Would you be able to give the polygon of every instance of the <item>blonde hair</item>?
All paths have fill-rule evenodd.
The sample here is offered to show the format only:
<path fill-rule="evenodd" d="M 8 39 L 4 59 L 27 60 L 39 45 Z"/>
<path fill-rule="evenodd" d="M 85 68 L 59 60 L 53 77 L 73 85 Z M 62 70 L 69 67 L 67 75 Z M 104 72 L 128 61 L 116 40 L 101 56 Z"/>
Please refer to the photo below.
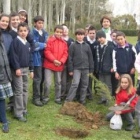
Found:
<path fill-rule="evenodd" d="M 129 74 L 125 74 L 121 75 L 121 76 L 117 90 L 116 89 L 116 94 L 117 94 L 122 90 L 121 83 L 122 79 L 125 78 L 127 79 L 129 84 L 127 89 L 126 89 L 128 94 L 132 94 L 133 85 L 132 80 Z"/>

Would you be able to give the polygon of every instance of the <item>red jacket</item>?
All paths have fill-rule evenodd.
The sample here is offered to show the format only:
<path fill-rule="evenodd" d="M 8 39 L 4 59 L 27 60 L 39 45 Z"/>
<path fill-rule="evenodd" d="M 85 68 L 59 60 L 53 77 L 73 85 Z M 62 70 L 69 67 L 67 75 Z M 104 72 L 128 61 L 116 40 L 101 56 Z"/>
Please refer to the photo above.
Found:
<path fill-rule="evenodd" d="M 132 90 L 132 94 L 128 95 L 126 90 L 122 90 L 117 94 L 116 95 L 116 104 L 118 105 L 123 102 L 126 103 L 135 93 L 136 95 L 136 90 L 134 87 Z M 130 107 L 134 108 L 130 110 L 126 110 L 122 111 L 122 114 L 133 111 L 137 103 L 138 99 L 138 97 L 134 98 L 130 104 Z"/>
<path fill-rule="evenodd" d="M 50 69 L 54 71 L 63 71 L 64 65 L 68 57 L 68 48 L 66 42 L 61 39 L 54 37 L 56 36 L 52 36 L 48 39 L 45 50 L 44 51 L 45 58 L 44 61 L 44 65 L 43 63 L 44 68 L 46 68 Z M 53 62 L 55 60 L 57 60 L 61 62 L 62 64 L 59 66 L 55 66 Z"/>

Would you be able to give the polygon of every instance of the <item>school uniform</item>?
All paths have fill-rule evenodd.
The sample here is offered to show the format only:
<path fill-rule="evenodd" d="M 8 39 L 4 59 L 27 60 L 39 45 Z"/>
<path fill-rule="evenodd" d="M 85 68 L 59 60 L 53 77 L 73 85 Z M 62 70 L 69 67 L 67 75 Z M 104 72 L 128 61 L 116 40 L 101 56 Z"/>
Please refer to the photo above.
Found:
<path fill-rule="evenodd" d="M 31 51 L 30 45 L 27 41 L 22 39 L 21 37 L 17 36 L 13 41 L 11 45 L 9 57 L 9 59 L 12 71 L 13 81 L 13 89 L 15 94 L 14 99 L 14 113 L 15 117 L 20 118 L 24 117 L 23 116 L 23 114 L 27 113 L 27 109 L 28 91 L 28 70 L 33 71 L 33 63 Z M 22 76 L 17 76 L 16 74 L 16 70 L 20 68 Z"/>

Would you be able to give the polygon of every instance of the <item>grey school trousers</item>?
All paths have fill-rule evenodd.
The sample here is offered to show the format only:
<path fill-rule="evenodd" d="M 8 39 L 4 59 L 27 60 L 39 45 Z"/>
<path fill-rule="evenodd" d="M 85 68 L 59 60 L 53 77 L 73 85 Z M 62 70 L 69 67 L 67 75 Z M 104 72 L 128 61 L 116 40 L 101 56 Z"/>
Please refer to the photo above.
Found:
<path fill-rule="evenodd" d="M 49 69 L 45 69 L 45 73 L 44 86 L 44 99 L 42 100 L 47 101 L 49 100 L 50 89 L 52 78 L 52 72 L 54 74 L 54 78 L 55 88 L 55 101 L 61 101 L 61 76 L 62 72 L 60 71 L 53 71 Z"/>
<path fill-rule="evenodd" d="M 108 86 L 110 92 L 112 92 L 112 88 L 111 79 L 111 74 L 99 74 L 99 79 L 100 81 Z M 104 92 L 103 91 L 101 96 L 102 100 L 106 100 L 107 98 L 107 94 Z"/>
<path fill-rule="evenodd" d="M 79 84 L 80 82 L 80 102 L 83 102 L 84 104 L 85 101 L 87 90 L 89 79 L 89 70 L 74 70 L 73 78 L 71 86 L 68 94 L 66 98 L 66 102 L 74 101 L 72 100 L 75 98 L 77 89 L 78 89 Z"/>
<path fill-rule="evenodd" d="M 26 113 L 27 112 L 27 108 L 28 94 L 28 67 L 24 68 L 21 68 L 22 76 L 16 76 L 15 71 L 12 72 L 13 80 L 13 84 L 14 100 L 14 113 L 15 117 L 23 117 L 23 113 Z"/>

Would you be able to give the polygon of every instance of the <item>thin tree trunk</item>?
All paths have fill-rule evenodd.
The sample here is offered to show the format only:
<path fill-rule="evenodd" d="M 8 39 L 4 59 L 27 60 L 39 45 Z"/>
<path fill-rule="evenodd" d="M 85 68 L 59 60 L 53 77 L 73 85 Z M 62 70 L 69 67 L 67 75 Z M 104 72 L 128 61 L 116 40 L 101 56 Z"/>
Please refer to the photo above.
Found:
<path fill-rule="evenodd" d="M 60 20 L 59 11 L 59 2 L 60 1 L 56 0 L 56 23 L 59 24 L 60 23 L 59 18 Z"/>
<path fill-rule="evenodd" d="M 76 1 L 74 1 L 76 0 L 72 1 L 72 6 L 71 17 L 72 27 L 72 31 L 74 34 L 75 30 L 75 13 Z"/>
<path fill-rule="evenodd" d="M 44 1 L 40 0 L 39 1 L 39 15 L 42 15 L 42 2 Z M 46 1 L 47 0 L 45 0 L 45 1 Z"/>
<path fill-rule="evenodd" d="M 49 7 L 49 11 L 48 14 L 49 12 L 48 19 L 49 17 L 48 22 L 48 30 L 51 31 L 53 22 L 52 21 L 52 17 L 53 13 L 52 6 L 53 1 L 49 0 L 49 5 L 48 3 Z"/>
<path fill-rule="evenodd" d="M 18 11 L 22 9 L 23 9 L 23 2 L 25 1 L 21 0 L 18 0 Z"/>
<path fill-rule="evenodd" d="M 47 24 L 48 26 L 47 21 L 48 23 L 47 19 L 47 15 L 48 11 L 47 10 L 48 0 L 46 0 L 44 6 L 44 13 L 43 11 L 44 15 L 44 28 L 47 29 Z"/>
<path fill-rule="evenodd" d="M 88 7 L 88 18 L 87 18 L 89 22 L 90 18 L 91 6 L 91 0 L 89 0 L 88 4 L 89 2 Z"/>
<path fill-rule="evenodd" d="M 61 15 L 61 17 L 60 24 L 61 24 L 65 22 L 65 9 L 66 5 L 65 0 L 62 0 Z"/>
<path fill-rule="evenodd" d="M 11 12 L 11 0 L 3 0 L 3 12 L 7 14 L 10 14 Z"/>
<path fill-rule="evenodd" d="M 28 22 L 30 29 L 32 25 L 32 15 L 31 11 L 32 7 L 31 4 L 32 6 L 32 0 L 27 0 L 29 1 L 28 6 L 29 4 L 28 9 Z"/>

